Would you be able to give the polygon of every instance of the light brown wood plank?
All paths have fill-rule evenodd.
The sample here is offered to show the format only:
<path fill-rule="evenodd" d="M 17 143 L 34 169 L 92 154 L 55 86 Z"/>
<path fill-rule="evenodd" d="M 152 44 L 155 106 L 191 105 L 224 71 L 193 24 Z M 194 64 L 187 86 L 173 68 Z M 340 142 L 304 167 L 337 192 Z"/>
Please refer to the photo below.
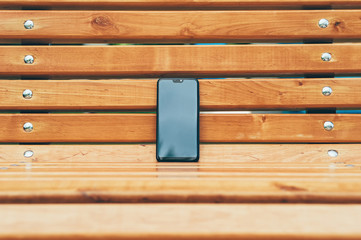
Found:
<path fill-rule="evenodd" d="M 7 178 L 26 179 L 30 177 L 34 179 L 39 178 L 49 179 L 50 178 L 79 179 L 83 178 L 92 179 L 116 179 L 120 180 L 123 178 L 148 178 L 152 179 L 161 177 L 190 178 L 217 178 L 240 179 L 238 178 L 248 179 L 252 178 L 257 179 L 263 179 L 267 178 L 275 180 L 283 179 L 296 178 L 300 179 L 304 178 L 319 179 L 327 177 L 336 177 L 340 179 L 346 179 L 351 180 L 359 177 L 361 172 L 360 166 L 348 167 L 344 164 L 331 164 L 323 166 L 324 167 L 311 165 L 307 167 L 296 167 L 275 164 L 267 167 L 278 168 L 275 170 L 260 167 L 256 168 L 249 166 L 236 165 L 227 167 L 221 166 L 188 166 L 184 167 L 180 166 L 169 167 L 165 166 L 148 166 L 144 167 L 134 166 L 111 166 L 104 164 L 97 164 L 96 166 L 80 164 L 70 164 L 56 163 L 41 165 L 37 163 L 33 164 L 11 164 L 1 164 L 1 178 Z M 6 170 L 3 166 L 9 166 Z"/>
<path fill-rule="evenodd" d="M 328 177 L 336 177 L 339 179 L 347 179 L 351 180 L 359 177 L 361 172 L 360 164 L 331 163 L 317 164 L 310 163 L 306 164 L 290 163 L 282 163 L 274 162 L 262 165 L 254 163 L 254 164 L 241 163 L 224 165 L 220 164 L 213 164 L 195 163 L 182 165 L 182 163 L 175 164 L 169 163 L 162 164 L 154 163 L 145 165 L 141 165 L 136 163 L 117 163 L 109 164 L 109 162 L 99 163 L 78 163 L 56 162 L 46 163 L 30 161 L 13 164 L 8 162 L 0 162 L 1 172 L 1 178 L 14 178 L 18 179 L 25 178 L 57 178 L 62 177 L 70 179 L 77 178 L 85 178 L 89 179 L 100 178 L 115 179 L 136 177 L 141 178 L 171 177 L 186 178 L 239 178 L 272 179 L 293 178 L 301 179 L 303 178 L 316 179 Z"/>
<path fill-rule="evenodd" d="M 256 74 L 287 74 L 320 73 L 361 73 L 361 68 L 359 62 L 361 58 L 361 44 L 328 44 L 274 45 L 201 46 L 65 46 L 0 46 L 0 75 L 79 75 L 87 75 L 148 76 L 186 76 L 230 76 Z M 35 59 L 34 64 L 24 64 L 24 55 L 33 55 Z M 332 53 L 332 61 L 326 62 L 321 60 L 321 55 L 326 52 Z"/>
<path fill-rule="evenodd" d="M 340 108 L 361 108 L 361 79 L 337 79 L 200 79 L 200 104 L 201 110 L 215 110 L 272 109 Z M 0 109 L 11 110 L 38 110 L 67 109 L 71 110 L 84 109 L 127 109 L 156 110 L 156 79 L 118 79 L 108 80 L 0 80 Z M 24 99 L 22 94 L 25 89 L 31 89 L 34 96 L 30 99 Z M 331 87 L 333 91 L 330 96 L 323 96 L 322 89 L 327 86 Z"/>
<path fill-rule="evenodd" d="M 334 163 L 347 164 L 361 164 L 361 149 L 360 144 L 200 144 L 200 163 L 204 165 L 207 164 L 220 164 L 226 166 L 233 166 L 233 164 L 248 164 L 255 167 L 268 167 L 272 164 L 277 163 L 295 167 L 306 166 L 309 164 L 319 164 L 323 166 Z M 58 163 L 62 164 L 71 163 L 85 163 L 88 165 L 103 163 L 112 166 L 119 163 L 134 166 L 152 166 L 156 163 L 155 154 L 155 144 L 126 144 L 116 145 L 113 144 L 109 145 L 0 145 L 0 162 L 4 167 L 6 163 L 34 162 L 39 163 Z M 335 150 L 339 153 L 337 157 L 331 157 L 327 154 L 329 150 Z M 29 158 L 24 157 L 24 152 L 29 150 L 33 151 L 33 156 Z M 181 166 L 187 166 L 187 163 L 182 163 Z M 163 163 L 159 163 L 159 167 L 163 166 Z M 174 162 L 174 165 L 178 166 L 180 165 Z M 195 162 L 190 165 L 194 166 Z"/>
<path fill-rule="evenodd" d="M 263 39 L 267 41 L 274 41 L 274 39 L 291 39 L 295 40 L 310 39 L 316 39 L 361 38 L 361 23 L 360 18 L 361 10 L 285 11 L 266 11 L 0 11 L 0 39 L 45 39 L 54 40 L 59 39 L 97 41 L 109 40 L 115 42 L 209 42 L 242 42 L 242 40 L 256 40 Z M 329 19 L 329 24 L 328 28 L 319 28 L 318 23 L 321 18 Z M 25 21 L 30 19 L 34 22 L 34 29 L 25 29 L 23 25 Z"/>
<path fill-rule="evenodd" d="M 2 160 L 0 164 L 0 202 L 58 202 L 180 202 L 319 202 L 340 203 L 361 202 L 361 189 L 360 164 L 358 160 L 359 144 L 319 144 L 315 145 L 295 144 L 278 145 L 274 144 L 253 145 L 249 144 L 229 145 L 201 145 L 201 157 L 199 163 L 155 163 L 154 143 L 150 145 L 60 145 L 0 145 L 0 156 Z M 330 148 L 338 151 L 338 157 L 331 157 L 326 153 Z M 31 149 L 35 154 L 30 158 L 24 158 L 23 152 Z"/>
<path fill-rule="evenodd" d="M 228 7 L 226 8 L 248 7 L 264 7 L 275 6 L 279 7 L 281 6 L 285 7 L 296 6 L 317 6 L 324 7 L 341 5 L 342 6 L 357 6 L 361 5 L 361 0 L 347 0 L 349 1 L 341 0 L 258 0 L 256 1 L 250 0 L 175 0 L 102 0 L 39 0 L 35 1 L 31 0 L 0 0 L 0 6 L 44 6 L 69 6 L 74 7 L 78 6 L 85 7 L 110 7 L 133 8 L 138 8 L 142 9 L 147 8 L 188 8 L 192 9 L 197 8 L 221 8 Z"/>
<path fill-rule="evenodd" d="M 356 239 L 361 237 L 361 232 L 358 224 L 361 219 L 361 205 L 305 205 L 301 204 L 291 205 L 269 204 L 270 205 L 254 204 L 199 204 L 195 205 L 183 204 L 140 204 L 136 205 L 124 204 L 97 204 L 83 205 L 77 204 L 57 205 L 53 204 L 41 205 L 13 205 L 8 204 L 0 206 L 0 210 L 4 217 L 0 224 L 0 238 L 5 239 L 52 239 L 56 238 L 67 239 L 120 239 L 235 239 L 333 239 Z"/>
<path fill-rule="evenodd" d="M 358 125 L 361 119 L 361 115 L 353 114 L 200 114 L 200 142 L 207 142 L 351 142 L 361 142 Z M 0 114 L 0 120 L 1 124 L 0 129 L 0 142 L 155 142 L 156 124 L 156 114 L 151 114 Z M 323 127 L 325 121 L 332 121 L 335 129 L 327 132 Z M 33 132 L 25 132 L 22 126 L 27 122 L 31 122 L 34 128 Z"/>
<path fill-rule="evenodd" d="M 322 174 L 318 177 L 314 177 L 310 174 L 291 176 L 277 176 L 282 174 L 274 174 L 275 176 L 260 176 L 256 173 L 241 177 L 234 176 L 230 177 L 211 176 L 207 177 L 198 176 L 193 173 L 185 172 L 179 175 L 160 173 L 154 176 L 139 173 L 133 176 L 122 174 L 111 174 L 107 177 L 89 175 L 68 176 L 57 173 L 53 175 L 43 176 L 31 172 L 31 167 L 28 174 L 24 173 L 16 176 L 12 174 L 8 175 L 1 169 L 0 186 L 0 203 L 16 203 L 25 202 L 30 203 L 51 202 L 56 203 L 85 202 L 134 202 L 207 202 L 211 203 L 216 202 L 238 203 L 245 202 L 253 203 L 262 202 L 266 203 L 279 202 L 330 203 L 361 203 L 361 177 L 355 173 L 341 174 Z"/>

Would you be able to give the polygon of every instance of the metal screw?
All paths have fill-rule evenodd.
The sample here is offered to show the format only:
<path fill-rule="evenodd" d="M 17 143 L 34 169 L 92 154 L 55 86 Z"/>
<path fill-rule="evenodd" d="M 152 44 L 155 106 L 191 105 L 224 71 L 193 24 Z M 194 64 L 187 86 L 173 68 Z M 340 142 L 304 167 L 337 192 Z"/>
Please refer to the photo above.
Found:
<path fill-rule="evenodd" d="M 32 123 L 28 122 L 24 124 L 23 127 L 24 131 L 27 132 L 31 132 L 33 130 L 33 126 Z"/>
<path fill-rule="evenodd" d="M 318 23 L 318 26 L 321 28 L 327 28 L 329 24 L 329 21 L 326 19 L 320 19 Z"/>
<path fill-rule="evenodd" d="M 325 97 L 326 96 L 330 96 L 332 93 L 332 88 L 328 86 L 324 87 L 323 86 L 322 93 Z"/>
<path fill-rule="evenodd" d="M 25 29 L 32 29 L 34 26 L 34 24 L 32 20 L 28 20 L 24 22 L 24 25 Z"/>
<path fill-rule="evenodd" d="M 33 95 L 33 92 L 31 90 L 27 89 L 23 91 L 23 98 L 26 99 L 31 99 Z"/>
<path fill-rule="evenodd" d="M 326 131 L 330 131 L 334 128 L 334 124 L 330 121 L 326 121 L 325 123 L 324 121 L 324 128 Z"/>
<path fill-rule="evenodd" d="M 331 60 L 332 57 L 330 53 L 323 53 L 321 57 L 321 58 L 323 61 L 327 61 L 327 62 Z"/>
<path fill-rule="evenodd" d="M 337 157 L 338 155 L 338 151 L 334 150 L 328 150 L 328 155 L 331 157 Z"/>
<path fill-rule="evenodd" d="M 31 55 L 26 55 L 24 58 L 24 62 L 27 64 L 33 64 L 34 61 L 34 57 Z"/>
<path fill-rule="evenodd" d="M 33 156 L 34 154 L 35 153 L 31 150 L 28 150 L 24 152 L 24 157 L 29 158 Z"/>

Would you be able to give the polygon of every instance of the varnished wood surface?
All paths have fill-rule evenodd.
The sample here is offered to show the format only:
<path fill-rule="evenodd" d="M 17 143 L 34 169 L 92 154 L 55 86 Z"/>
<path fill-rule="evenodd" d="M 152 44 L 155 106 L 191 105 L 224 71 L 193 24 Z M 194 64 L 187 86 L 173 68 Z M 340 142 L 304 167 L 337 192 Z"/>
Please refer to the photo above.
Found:
<path fill-rule="evenodd" d="M 255 109 L 288 109 L 323 108 L 361 108 L 361 79 L 337 78 L 335 79 L 200 79 L 200 110 L 232 110 Z M 99 80 L 0 80 L 0 109 L 11 110 L 60 110 L 94 109 L 98 110 L 121 109 L 156 110 L 156 79 L 101 79 Z M 24 99 L 22 94 L 25 89 L 31 89 L 34 96 L 30 99 Z M 333 92 L 330 96 L 323 96 L 322 89 L 327 86 L 331 87 Z"/>
<path fill-rule="evenodd" d="M 200 163 L 205 164 L 219 163 L 224 165 L 238 163 L 250 164 L 259 167 L 274 163 L 285 164 L 294 164 L 295 168 L 309 164 L 336 164 L 360 164 L 361 149 L 360 144 L 200 144 Z M 155 154 L 155 144 L 117 144 L 101 145 L 97 144 L 87 145 L 13 145 L 0 145 L 0 160 L 1 166 L 11 168 L 10 164 L 22 162 L 51 163 L 65 164 L 68 163 L 85 163 L 89 165 L 100 163 L 108 164 L 109 167 L 117 163 L 139 164 L 146 166 L 156 163 Z M 34 155 L 28 159 L 23 156 L 24 152 L 29 150 L 33 151 Z M 330 149 L 338 152 L 338 157 L 331 157 L 327 154 Z M 175 164 L 180 167 L 187 163 Z M 158 164 L 162 167 L 162 162 Z M 197 166 L 193 162 L 192 165 Z"/>
<path fill-rule="evenodd" d="M 172 203 L 180 202 L 189 203 L 274 203 L 278 202 L 303 203 L 361 203 L 361 187 L 360 166 L 356 165 L 352 167 L 341 164 L 334 164 L 330 168 L 329 164 L 320 165 L 296 166 L 292 164 L 270 164 L 263 166 L 236 164 L 232 166 L 222 166 L 221 164 L 192 166 L 188 164 L 184 166 L 166 163 L 158 166 L 140 166 L 135 164 L 107 166 L 103 163 L 96 166 L 83 163 L 83 167 L 66 164 L 54 165 L 51 171 L 51 164 L 37 166 L 36 162 L 30 163 L 20 163 L 7 169 L 0 167 L 0 203 L 89 203 L 93 202 L 102 203 L 139 203 L 143 202 Z"/>
<path fill-rule="evenodd" d="M 236 114 L 200 114 L 200 142 L 207 142 L 361 142 L 358 125 L 361 119 L 361 115 L 355 114 Z M 155 142 L 156 134 L 156 114 L 90 114 L 0 114 L 0 142 L 115 142 Z M 33 132 L 24 132 L 23 125 L 27 122 L 31 122 L 34 128 Z M 327 132 L 324 128 L 324 121 L 331 121 L 334 125 L 333 130 Z"/>
<path fill-rule="evenodd" d="M 227 202 L 231 203 L 242 202 L 265 202 L 350 203 L 361 203 L 361 165 L 358 157 L 360 150 L 359 144 L 226 144 L 201 144 L 199 163 L 157 163 L 155 157 L 155 144 L 149 145 L 0 145 L 0 203 L 16 203 L 25 202 L 29 203 L 50 202 L 56 203 L 83 202 Z M 24 157 L 24 152 L 31 150 L 35 154 L 29 158 Z M 338 157 L 331 157 L 328 153 L 330 149 L 338 152 Z"/>
<path fill-rule="evenodd" d="M 0 205 L 0 211 L 4 217 L 0 223 L 0 239 L 53 239 L 57 238 L 66 239 L 145 239 L 279 239 L 357 239 L 361 237 L 361 232 L 358 224 L 361 219 L 361 205 L 289 205 L 271 204 L 267 205 L 253 204 L 199 204 L 195 205 L 183 204 L 149 204 L 145 205 L 115 204 L 108 205 L 100 204 L 82 205 L 78 204 L 58 205 L 51 204 L 37 205 Z"/>
<path fill-rule="evenodd" d="M 62 75 L 95 76 L 99 75 L 136 76 L 189 76 L 193 77 L 202 76 L 235 76 L 255 74 L 264 75 L 286 74 L 345 73 L 349 74 L 361 72 L 361 68 L 359 62 L 361 58 L 361 44 L 294 44 L 282 45 L 273 44 L 269 45 L 197 46 L 61 46 L 0 46 L 0 75 L 44 75 Z M 24 64 L 24 55 L 33 55 L 35 59 L 34 64 Z M 332 57 L 331 61 L 327 62 L 321 60 L 321 55 L 326 52 L 330 53 Z"/>
<path fill-rule="evenodd" d="M 267 10 L 263 11 L 0 11 L 0 39 L 48 39 L 56 42 L 56 39 L 67 39 L 71 41 L 78 41 L 85 40 L 90 41 L 141 42 L 238 42 L 253 40 L 273 41 L 277 39 L 290 39 L 294 40 L 311 39 L 318 39 L 361 38 L 361 22 L 359 18 L 361 10 L 353 10 L 277 11 Z M 326 28 L 319 28 L 318 21 L 323 18 L 328 19 L 330 25 Z M 23 23 L 30 18 L 34 23 L 34 29 L 25 29 Z"/>
<path fill-rule="evenodd" d="M 154 144 L 148 145 L 0 145 L 0 239 L 48 239 L 52 238 L 81 239 L 125 238 L 130 239 L 233 239 L 237 238 L 262 239 L 357 239 L 361 237 L 360 224 L 361 207 L 350 203 L 361 203 L 361 182 L 358 144 L 296 145 L 201 145 L 203 157 L 199 163 L 155 163 L 154 158 Z M 254 74 L 267 75 L 317 73 L 360 73 L 360 44 L 324 45 L 281 45 L 200 47 L 196 46 L 81 47 L 75 46 L 63 47 L 0 47 L 0 75 L 57 76 L 179 76 L 232 76 Z M 276 20 L 264 17 L 222 14 L 222 21 L 234 21 L 239 32 L 214 23 L 217 12 L 207 13 L 212 20 L 200 22 L 184 14 L 162 16 L 155 22 L 147 21 L 143 15 L 136 19 L 132 12 L 116 15 L 87 16 L 88 12 L 74 12 L 65 17 L 56 12 L 49 23 L 46 16 L 36 20 L 40 27 L 57 26 L 50 30 L 36 34 L 37 29 L 23 33 L 9 33 L 23 23 L 18 15 L 0 30 L 8 38 L 63 38 L 83 39 L 90 35 L 97 39 L 120 39 L 135 41 L 158 37 L 160 41 L 214 41 L 224 38 L 231 42 L 244 38 L 289 38 L 358 38 L 359 18 L 351 11 L 330 17 L 332 27 L 313 33 L 305 28 L 316 28 L 316 12 L 311 16 L 300 16 L 294 11 L 294 23 L 306 23 L 293 28 L 299 29 L 296 36 L 290 33 L 291 24 L 280 32 L 269 31 L 289 20 L 286 12 L 273 13 Z M 0 114 L 0 142 L 154 142 L 155 114 Z M 203 142 L 360 142 L 359 115 L 220 115 L 204 114 L 201 118 Z M 70 80 L 72 93 L 54 95 L 54 90 L 64 89 L 60 81 L 52 80 L 53 88 L 34 80 L 35 98 L 22 105 L 21 90 L 24 82 L 9 91 L 18 94 L 5 103 L 4 109 L 47 109 L 67 109 L 70 104 L 90 92 L 104 102 L 80 101 L 69 109 L 131 109 L 154 109 L 154 92 L 150 85 L 132 93 L 133 83 L 122 82 L 129 90 L 115 89 L 109 96 L 106 85 L 117 86 L 113 80 L 99 81 L 99 86 L 103 86 L 104 94 L 89 80 Z M 215 109 L 229 103 L 229 109 L 258 108 L 268 103 L 267 108 L 288 108 L 285 102 L 293 106 L 316 107 L 358 107 L 357 95 L 341 95 L 358 91 L 358 80 L 351 80 L 349 85 L 332 81 L 335 91 L 326 102 L 320 92 L 320 86 L 325 80 L 308 85 L 296 80 L 289 81 L 292 90 L 284 90 L 288 85 L 273 85 L 269 88 L 270 81 L 261 83 L 271 94 L 270 99 L 257 97 L 252 90 L 246 97 L 256 99 L 245 104 L 235 96 L 241 93 L 260 83 L 251 80 L 244 87 L 236 88 L 241 81 L 233 81 L 228 85 L 219 85 L 217 89 L 238 89 L 228 97 L 205 101 L 202 110 Z M 335 4 L 358 5 L 359 1 L 305 1 L 243 2 L 221 1 L 177 2 L 168 0 L 153 2 L 111 0 L 107 1 L 24 1 L 0 0 L 0 6 L 90 6 L 142 8 L 191 8 L 277 6 L 331 5 Z M 116 204 L 90 205 L 57 204 L 53 205 L 7 205 L 3 203 L 96 203 L 238 203 L 232 205 L 194 204 L 120 205 Z M 271 205 L 279 202 L 308 203 L 333 203 L 333 205 Z M 31 121 L 36 129 L 31 133 L 25 133 L 21 128 L 24 121 Z M 245 19 L 260 28 L 248 28 L 230 17 Z M 325 120 L 333 121 L 336 129 L 327 133 L 322 126 Z M 25 54 L 35 55 L 34 65 L 25 65 L 22 60 Z M 326 51 L 332 54 L 332 62 L 321 62 L 320 55 Z M 24 159 L 23 152 L 30 149 L 34 151 L 34 157 Z M 114 24 L 113 19 L 127 26 L 132 26 L 127 30 L 119 31 L 119 24 Z M 165 28 L 154 35 L 157 21 L 161 21 Z M 215 30 L 208 27 L 193 29 L 194 24 L 219 26 Z M 326 153 L 331 149 L 338 150 L 339 156 L 333 158 Z M 176 23 L 184 21 L 193 25 L 180 26 L 173 32 Z M 310 95 L 297 91 L 308 86 Z M 204 93 L 218 96 L 211 92 L 213 82 L 208 82 L 210 89 Z M 142 100 L 137 97 L 143 91 L 149 95 Z M 136 30 L 146 22 L 150 29 Z M 83 29 L 79 35 L 72 33 L 73 28 Z M 54 25 L 56 14 L 63 25 Z M 89 28 L 86 21 L 91 21 L 96 32 Z M 12 105 L 16 98 L 19 108 Z M 130 93 L 120 98 L 122 91 Z M 136 21 L 125 23 L 123 18 Z M 67 99 L 60 102 L 56 97 Z M 5 85 L 3 92 L 9 92 Z M 239 203 L 253 203 L 245 206 Z"/>
<path fill-rule="evenodd" d="M 322 8 L 339 5 L 349 7 L 361 5 L 361 0 L 347 0 L 349 1 L 341 0 L 259 0 L 255 1 L 251 0 L 180 0 L 56 0 L 39 0 L 35 1 L 31 0 L 0 0 L 0 6 L 8 7 L 13 6 L 21 7 L 22 6 L 29 7 L 44 6 L 49 7 L 53 6 L 90 7 L 108 7 L 135 8 L 139 9 L 154 8 L 158 9 L 167 8 L 186 8 L 190 9 L 199 8 L 229 8 L 233 9 L 239 7 L 270 7 L 274 6 L 279 7 L 291 7 L 314 6 Z"/>

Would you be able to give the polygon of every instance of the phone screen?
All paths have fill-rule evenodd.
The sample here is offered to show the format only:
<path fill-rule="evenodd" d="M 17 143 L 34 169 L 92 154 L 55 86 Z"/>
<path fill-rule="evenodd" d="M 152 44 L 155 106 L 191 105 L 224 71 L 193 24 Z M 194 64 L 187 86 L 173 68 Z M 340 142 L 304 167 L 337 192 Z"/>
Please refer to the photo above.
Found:
<path fill-rule="evenodd" d="M 158 80 L 157 111 L 157 161 L 197 161 L 199 158 L 199 93 L 198 80 L 196 79 L 182 78 L 162 78 Z"/>

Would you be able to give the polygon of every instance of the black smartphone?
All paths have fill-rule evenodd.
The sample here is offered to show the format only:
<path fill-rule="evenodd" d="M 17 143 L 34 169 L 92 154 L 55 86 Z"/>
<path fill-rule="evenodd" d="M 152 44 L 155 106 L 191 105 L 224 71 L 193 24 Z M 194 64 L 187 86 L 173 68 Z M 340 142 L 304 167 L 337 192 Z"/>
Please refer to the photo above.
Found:
<path fill-rule="evenodd" d="M 157 136 L 156 157 L 158 161 L 198 161 L 199 157 L 199 87 L 198 80 L 194 78 L 162 78 L 158 80 L 157 87 Z"/>

